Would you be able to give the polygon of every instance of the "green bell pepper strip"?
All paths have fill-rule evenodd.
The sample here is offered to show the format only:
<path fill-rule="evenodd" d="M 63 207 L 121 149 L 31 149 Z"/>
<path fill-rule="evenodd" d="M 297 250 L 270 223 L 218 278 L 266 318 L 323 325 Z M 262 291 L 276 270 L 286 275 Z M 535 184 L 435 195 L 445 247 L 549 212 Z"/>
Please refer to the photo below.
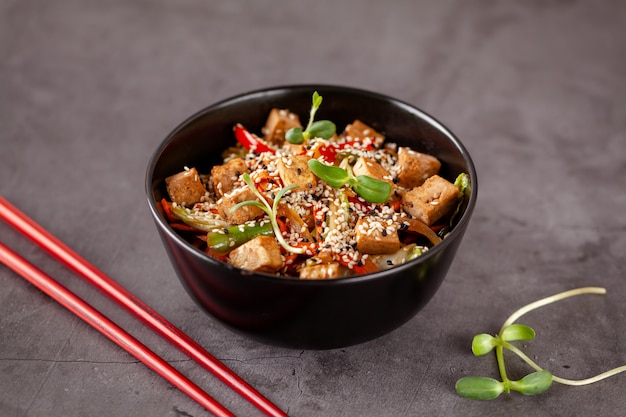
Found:
<path fill-rule="evenodd" d="M 222 229 L 217 229 L 207 234 L 207 245 L 210 251 L 218 255 L 224 255 L 236 248 L 258 236 L 273 236 L 274 233 L 271 222 L 266 222 L 261 225 L 258 221 L 252 225 L 250 224 L 237 225 Z"/>

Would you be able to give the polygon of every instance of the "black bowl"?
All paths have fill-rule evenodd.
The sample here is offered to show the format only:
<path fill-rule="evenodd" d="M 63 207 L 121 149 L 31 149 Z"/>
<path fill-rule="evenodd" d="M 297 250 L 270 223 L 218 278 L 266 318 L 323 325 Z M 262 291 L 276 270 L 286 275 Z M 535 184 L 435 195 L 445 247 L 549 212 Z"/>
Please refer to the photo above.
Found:
<path fill-rule="evenodd" d="M 417 108 L 387 96 L 358 89 L 324 85 L 300 85 L 271 88 L 247 93 L 214 104 L 190 117 L 169 134 L 150 160 L 146 180 L 148 203 L 157 228 L 177 274 L 190 296 L 211 315 L 238 332 L 265 343 L 294 348 L 322 349 L 342 347 L 368 341 L 394 330 L 412 318 L 430 301 L 445 277 L 461 241 L 476 202 L 477 177 L 473 163 L 462 143 L 443 125 Z M 242 270 L 212 258 L 190 244 L 168 225 L 157 204 L 166 195 L 164 179 L 188 166 L 194 166 L 201 172 L 209 172 L 213 165 L 221 163 L 220 153 L 235 142 L 232 129 L 237 122 L 254 132 L 259 132 L 272 107 L 287 108 L 301 115 L 306 121 L 313 91 L 318 91 L 325 100 L 315 118 L 333 120 L 340 129 L 357 118 L 386 135 L 388 140 L 437 157 L 443 162 L 440 175 L 452 181 L 459 173 L 469 173 L 473 190 L 467 206 L 455 227 L 445 240 L 417 259 L 391 269 L 367 275 L 330 280 L 302 280 Z"/>

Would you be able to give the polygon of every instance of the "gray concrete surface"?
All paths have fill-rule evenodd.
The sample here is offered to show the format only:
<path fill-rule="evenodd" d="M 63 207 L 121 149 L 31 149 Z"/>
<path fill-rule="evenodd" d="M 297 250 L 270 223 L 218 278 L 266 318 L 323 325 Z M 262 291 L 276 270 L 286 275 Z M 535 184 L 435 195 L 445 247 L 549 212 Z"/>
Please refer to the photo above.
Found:
<path fill-rule="evenodd" d="M 474 358 L 469 347 L 474 333 L 496 333 L 504 319 L 521 305 L 564 290 L 589 285 L 607 287 L 607 296 L 581 296 L 526 315 L 523 322 L 537 329 L 538 339 L 521 344 L 531 357 L 561 377 L 583 378 L 626 363 L 626 217 L 626 7 L 623 1 L 344 1 L 154 1 L 2 0 L 0 10 L 0 193 L 177 325 L 292 416 L 625 416 L 626 373 L 587 387 L 556 386 L 537 397 L 504 396 L 492 402 L 476 402 L 457 397 L 453 384 L 464 375 L 498 376 L 493 356 Z M 151 154 L 168 132 L 187 116 L 212 102 L 252 89 L 276 85 L 314 82 L 347 85 L 373 90 L 405 100 L 437 117 L 460 137 L 474 157 L 480 180 L 479 202 L 466 238 L 443 286 L 424 311 L 395 332 L 363 345 L 328 351 L 295 351 L 262 345 L 232 333 L 201 312 L 187 296 L 164 255 L 144 199 L 144 169 Z M 205 416 L 209 413 L 2 265 L 0 269 L 0 417 Z M 121 324 L 207 390 L 239 416 L 258 415 L 257 411 L 180 353 L 156 337 L 7 226 L 0 223 L 0 238 Z M 507 355 L 511 376 L 521 377 L 530 368 Z"/>

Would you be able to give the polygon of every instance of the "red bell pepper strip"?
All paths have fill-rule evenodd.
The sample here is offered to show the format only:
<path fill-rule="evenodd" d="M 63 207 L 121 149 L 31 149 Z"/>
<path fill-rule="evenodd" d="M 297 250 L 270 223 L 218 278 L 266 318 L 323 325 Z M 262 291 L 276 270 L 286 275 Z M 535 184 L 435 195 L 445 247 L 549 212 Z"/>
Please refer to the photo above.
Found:
<path fill-rule="evenodd" d="M 357 148 L 363 150 L 374 150 L 375 146 L 371 143 L 365 144 L 359 140 L 354 140 L 346 142 L 340 144 L 332 143 L 320 147 L 319 150 L 320 155 L 324 157 L 324 160 L 330 163 L 334 163 L 336 160 L 336 154 L 340 152 L 349 147 Z M 354 146 L 359 145 L 361 146 Z"/>
<path fill-rule="evenodd" d="M 162 198 L 161 202 L 161 206 L 163 210 L 163 211 L 167 218 L 169 223 L 173 223 L 178 221 L 177 220 L 172 213 L 170 203 L 164 198 Z"/>
<path fill-rule="evenodd" d="M 320 156 L 322 156 L 326 162 L 330 163 L 334 163 L 336 160 L 337 147 L 332 145 L 327 145 L 329 146 L 321 146 L 319 149 Z"/>
<path fill-rule="evenodd" d="M 247 149 L 252 152 L 259 153 L 268 152 L 274 154 L 275 150 L 267 145 L 257 136 L 253 134 L 247 130 L 242 125 L 238 123 L 234 128 L 235 137 L 239 143 Z"/>

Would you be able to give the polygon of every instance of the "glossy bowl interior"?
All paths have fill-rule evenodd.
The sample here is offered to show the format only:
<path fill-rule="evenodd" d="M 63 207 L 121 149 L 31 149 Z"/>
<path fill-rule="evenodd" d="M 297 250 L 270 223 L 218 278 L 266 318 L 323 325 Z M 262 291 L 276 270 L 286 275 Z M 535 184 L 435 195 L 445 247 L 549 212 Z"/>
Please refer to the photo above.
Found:
<path fill-rule="evenodd" d="M 190 296 L 208 313 L 234 330 L 265 343 L 295 348 L 320 349 L 343 347 L 374 339 L 395 329 L 416 315 L 432 298 L 446 275 L 461 241 L 476 202 L 477 179 L 475 169 L 469 154 L 459 140 L 443 125 L 417 108 L 384 95 L 358 89 L 325 85 L 301 85 L 270 88 L 233 97 L 207 107 L 186 120 L 169 134 L 151 158 L 146 174 L 146 186 L 149 208 L 176 273 Z M 368 275 L 331 280 L 311 281 L 245 271 L 211 258 L 190 244 L 168 225 L 157 204 L 166 195 L 164 179 L 188 166 L 195 166 L 199 172 L 209 172 L 212 166 L 221 163 L 220 152 L 235 143 L 232 127 L 239 122 L 252 132 L 259 132 L 272 108 L 287 108 L 299 114 L 306 124 L 313 91 L 318 91 L 324 100 L 315 118 L 333 120 L 340 131 L 347 124 L 358 118 L 386 135 L 388 141 L 436 156 L 442 161 L 441 175 L 452 181 L 461 172 L 469 173 L 472 185 L 472 195 L 457 225 L 444 241 L 419 258 L 398 267 Z"/>

